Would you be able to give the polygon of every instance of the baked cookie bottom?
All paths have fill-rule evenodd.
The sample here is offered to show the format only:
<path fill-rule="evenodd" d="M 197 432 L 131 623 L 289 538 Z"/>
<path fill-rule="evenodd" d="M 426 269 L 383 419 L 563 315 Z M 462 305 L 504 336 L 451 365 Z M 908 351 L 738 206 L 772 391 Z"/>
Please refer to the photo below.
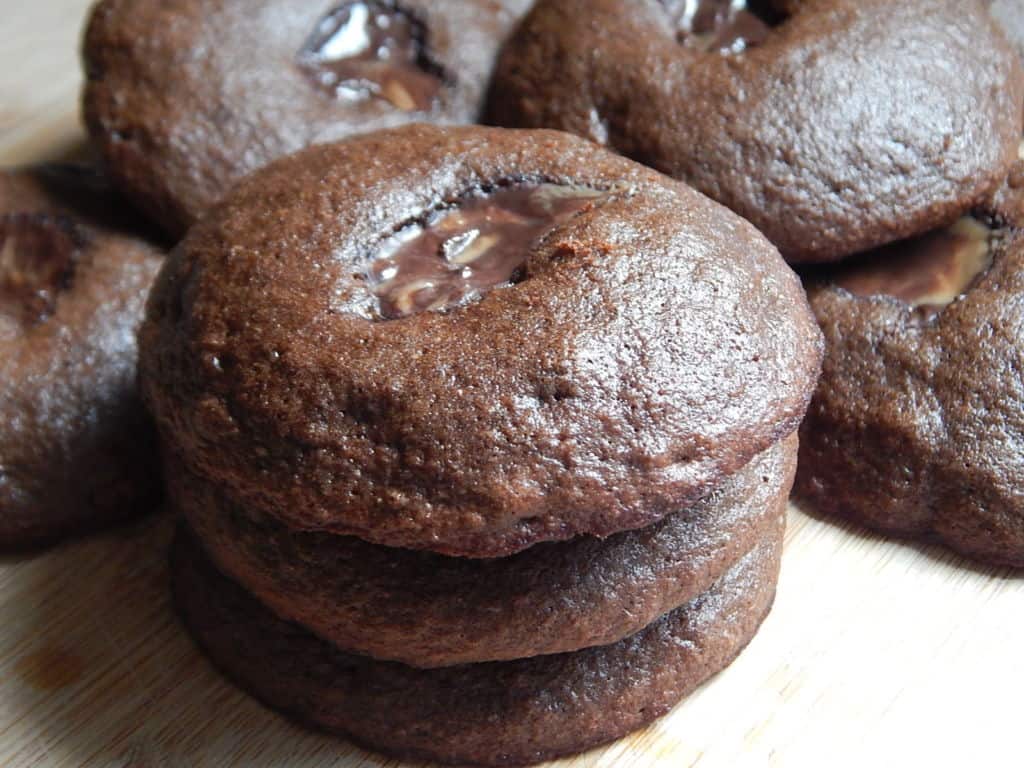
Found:
<path fill-rule="evenodd" d="M 244 690 L 293 719 L 391 755 L 457 764 L 524 765 L 594 747 L 627 734 L 660 717 L 703 682 L 727 666 L 751 640 L 773 604 L 778 575 L 785 518 L 780 518 L 776 526 L 708 591 L 634 635 L 616 643 L 577 652 L 517 660 L 422 670 L 342 652 L 297 626 L 281 620 L 213 567 L 188 529 L 180 530 L 172 553 L 172 576 L 175 602 L 188 629 L 216 666 Z"/>

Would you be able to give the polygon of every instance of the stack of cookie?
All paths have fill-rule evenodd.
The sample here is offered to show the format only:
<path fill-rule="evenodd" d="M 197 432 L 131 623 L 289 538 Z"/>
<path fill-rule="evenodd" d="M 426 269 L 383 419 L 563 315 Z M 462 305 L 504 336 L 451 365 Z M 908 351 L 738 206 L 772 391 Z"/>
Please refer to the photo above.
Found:
<path fill-rule="evenodd" d="M 390 753 L 458 763 L 522 764 L 583 749 L 619 736 L 663 714 L 696 685 L 728 664 L 756 632 L 774 597 L 786 499 L 795 467 L 795 436 L 821 364 L 820 336 L 798 282 L 771 245 L 749 224 L 681 184 L 563 133 L 411 126 L 305 150 L 249 176 L 176 249 L 154 290 L 140 342 L 143 393 L 158 421 L 172 501 L 188 523 L 175 548 L 176 602 L 198 641 L 226 673 L 273 708 Z"/>

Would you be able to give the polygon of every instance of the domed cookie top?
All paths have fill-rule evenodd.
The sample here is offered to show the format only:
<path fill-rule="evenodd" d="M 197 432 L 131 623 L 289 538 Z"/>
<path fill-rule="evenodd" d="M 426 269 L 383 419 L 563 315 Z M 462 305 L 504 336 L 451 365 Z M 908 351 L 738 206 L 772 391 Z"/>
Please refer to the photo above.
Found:
<path fill-rule="evenodd" d="M 851 517 L 888 532 L 937 538 L 960 552 L 992 562 L 1024 566 L 1024 342 L 1024 235 L 1012 229 L 992 230 L 978 219 L 965 218 L 949 229 L 896 245 L 808 279 L 809 298 L 825 333 L 827 348 L 823 374 L 802 431 L 796 495 L 819 511 Z"/>
<path fill-rule="evenodd" d="M 335 140 L 346 135 L 415 121 L 472 122 L 477 118 L 496 53 L 508 30 L 528 5 L 527 0 L 312 0 L 103 0 L 93 11 L 83 47 L 87 78 L 83 107 L 89 129 L 116 181 L 172 234 L 180 234 L 240 177 L 276 158 L 313 143 Z"/>
<path fill-rule="evenodd" d="M 830 261 L 948 224 L 977 204 L 1001 182 L 1017 151 L 1024 100 L 1024 78 L 1014 52 L 995 28 L 980 0 L 817 0 L 758 2 L 758 14 L 734 15 L 720 2 L 685 3 L 673 0 L 540 0 L 505 48 L 496 72 L 489 118 L 507 126 L 560 128 L 588 137 L 690 183 L 753 222 L 794 262 Z"/>
<path fill-rule="evenodd" d="M 757 454 L 797 427 L 820 366 L 820 338 L 798 280 L 754 227 L 687 187 L 564 133 L 411 126 L 303 151 L 249 177 L 179 246 L 158 283 L 143 334 L 143 385 L 166 438 L 196 472 L 223 485 L 237 502 L 252 504 L 300 528 L 323 528 L 384 544 L 479 556 L 506 555 L 534 543 L 641 527 L 699 499 Z"/>
<path fill-rule="evenodd" d="M 145 510 L 159 494 L 154 432 L 136 390 L 136 336 L 148 290 L 162 261 L 162 253 L 142 238 L 126 205 L 95 173 L 75 167 L 55 166 L 0 173 L 0 549 L 28 547 Z"/>

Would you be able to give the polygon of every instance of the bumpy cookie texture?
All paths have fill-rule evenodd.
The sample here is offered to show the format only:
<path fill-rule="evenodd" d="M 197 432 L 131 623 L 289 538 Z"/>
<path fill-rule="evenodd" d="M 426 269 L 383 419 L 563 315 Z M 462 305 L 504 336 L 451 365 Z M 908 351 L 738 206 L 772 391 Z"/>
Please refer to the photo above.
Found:
<path fill-rule="evenodd" d="M 172 498 L 216 564 L 280 616 L 300 624 L 341 649 L 421 667 L 522 658 L 617 642 L 705 591 L 760 540 L 784 513 L 796 462 L 795 435 L 756 458 L 706 499 L 649 527 L 600 540 L 584 536 L 565 543 L 540 544 L 510 558 L 474 560 L 375 546 L 350 537 L 290 531 L 267 517 L 232 506 L 207 482 L 174 466 L 167 471 Z"/>
<path fill-rule="evenodd" d="M 505 48 L 497 68 L 488 117 L 503 126 L 560 128 L 588 137 L 687 182 L 751 220 L 793 262 L 827 262 L 950 223 L 984 199 L 1001 182 L 1016 154 L 1024 95 L 1024 76 L 1013 50 L 995 28 L 980 0 L 815 0 L 765 3 L 769 23 L 781 22 L 753 46 L 709 51 L 679 42 L 679 3 L 641 0 L 540 0 Z"/>
<path fill-rule="evenodd" d="M 55 166 L 0 173 L 0 549 L 34 546 L 74 532 L 90 529 L 147 509 L 159 495 L 155 433 L 136 390 L 136 333 L 143 315 L 146 294 L 162 262 L 161 253 L 143 238 L 126 206 L 94 172 L 75 167 Z"/>
<path fill-rule="evenodd" d="M 809 298 L 825 334 L 827 350 L 821 382 L 801 431 L 800 461 L 795 491 L 799 500 L 822 512 L 846 516 L 889 533 L 936 538 L 962 553 L 988 562 L 1024 566 L 1024 301 L 1024 239 L 1015 229 L 991 232 L 992 264 L 970 280 L 960 296 L 945 306 L 933 303 L 917 307 L 885 295 L 857 295 L 835 283 L 846 278 L 832 274 L 808 281 Z M 981 225 L 976 222 L 960 229 L 962 234 L 977 230 Z"/>
<path fill-rule="evenodd" d="M 347 135 L 415 121 L 466 123 L 477 120 L 499 45 L 528 4 L 527 0 L 365 0 L 104 0 L 94 8 L 84 42 L 85 73 L 84 111 L 88 129 L 118 184 L 171 234 L 180 235 L 242 176 L 274 159 L 311 144 L 333 141 Z"/>
<path fill-rule="evenodd" d="M 172 563 L 176 603 L 190 631 L 217 666 L 242 687 L 272 707 L 303 722 L 339 734 L 388 754 L 455 764 L 522 765 L 580 751 L 618 738 L 661 716 L 698 685 L 728 665 L 753 636 L 772 604 L 778 572 L 782 526 L 781 517 L 775 530 L 702 595 L 633 636 L 614 644 L 573 653 L 522 660 L 422 670 L 344 653 L 293 625 L 281 621 L 243 590 L 219 574 L 203 556 L 191 535 L 179 536 Z"/>
<path fill-rule="evenodd" d="M 821 339 L 798 280 L 767 241 L 749 224 L 683 185 L 564 133 L 414 126 L 306 150 L 251 176 L 177 248 L 157 283 L 142 336 L 142 385 L 168 446 L 239 504 L 276 516 L 293 527 L 355 535 L 375 543 L 481 557 L 508 555 L 537 542 L 640 528 L 701 499 L 758 454 L 797 429 L 820 366 Z M 528 255 L 512 281 L 448 308 L 385 320 L 367 273 L 387 238 L 489 189 L 493 193 L 529 181 L 601 191 L 569 218 L 523 246 Z"/>

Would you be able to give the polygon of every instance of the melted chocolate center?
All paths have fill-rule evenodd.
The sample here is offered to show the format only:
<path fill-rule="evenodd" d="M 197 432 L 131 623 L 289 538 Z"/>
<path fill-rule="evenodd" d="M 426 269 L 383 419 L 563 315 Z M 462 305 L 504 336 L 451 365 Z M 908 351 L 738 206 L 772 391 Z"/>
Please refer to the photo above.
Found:
<path fill-rule="evenodd" d="M 779 19 L 773 18 L 771 14 L 756 7 L 755 3 L 747 0 L 663 0 L 675 22 L 677 38 L 682 45 L 702 51 L 726 54 L 737 54 L 764 42 Z"/>
<path fill-rule="evenodd" d="M 54 312 L 58 296 L 70 286 L 75 259 L 82 242 L 70 222 L 45 214 L 9 214 L 0 218 L 0 312 L 16 318 L 26 326 L 42 322 Z"/>
<path fill-rule="evenodd" d="M 478 193 L 464 199 L 456 206 L 438 211 L 422 223 L 405 228 L 387 240 L 369 268 L 369 282 L 377 300 L 381 319 L 396 319 L 428 311 L 438 311 L 475 300 L 491 289 L 515 283 L 532 248 L 554 228 L 590 206 L 605 193 L 588 188 L 544 183 L 502 187 L 489 194 Z"/>
<path fill-rule="evenodd" d="M 974 218 L 963 218 L 948 228 L 933 231 L 919 237 L 886 246 L 866 254 L 850 265 L 843 267 L 831 277 L 836 284 L 859 296 L 890 295 L 914 307 L 940 309 L 968 291 L 992 263 L 991 230 Z"/>
<path fill-rule="evenodd" d="M 299 54 L 299 63 L 317 86 L 335 97 L 354 101 L 372 97 L 383 99 L 402 111 L 425 111 L 431 108 L 443 84 L 440 68 L 430 61 L 425 50 L 426 31 L 421 23 L 384 0 L 369 0 L 364 2 L 350 2 L 334 10 L 321 20 Z"/>

